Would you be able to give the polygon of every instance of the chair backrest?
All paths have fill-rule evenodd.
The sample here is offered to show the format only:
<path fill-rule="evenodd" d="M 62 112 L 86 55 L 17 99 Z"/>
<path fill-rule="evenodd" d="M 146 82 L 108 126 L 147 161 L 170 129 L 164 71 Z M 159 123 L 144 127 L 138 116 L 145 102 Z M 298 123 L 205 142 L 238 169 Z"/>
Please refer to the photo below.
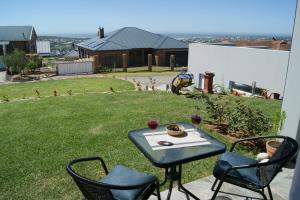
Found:
<path fill-rule="evenodd" d="M 292 138 L 286 137 L 281 136 L 280 138 L 284 139 L 283 140 L 278 148 L 271 158 L 270 158 L 268 162 L 269 164 L 265 166 L 260 167 L 260 176 L 261 182 L 264 186 L 268 185 L 287 162 L 294 156 L 298 149 L 298 145 L 296 141 Z"/>
<path fill-rule="evenodd" d="M 78 187 L 84 196 L 86 200 L 112 200 L 114 199 L 112 194 L 110 190 L 99 182 L 94 181 L 86 178 L 78 174 L 73 170 L 71 165 L 70 164 L 67 168 L 68 173 L 70 174 Z"/>

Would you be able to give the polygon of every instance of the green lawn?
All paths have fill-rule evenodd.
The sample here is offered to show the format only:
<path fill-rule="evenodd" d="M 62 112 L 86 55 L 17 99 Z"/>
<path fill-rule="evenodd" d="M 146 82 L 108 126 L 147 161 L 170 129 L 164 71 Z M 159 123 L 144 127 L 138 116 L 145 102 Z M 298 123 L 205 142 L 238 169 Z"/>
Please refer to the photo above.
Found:
<path fill-rule="evenodd" d="M 80 193 L 65 169 L 66 163 L 74 158 L 97 155 L 102 156 L 107 163 L 110 170 L 114 164 L 120 163 L 139 170 L 149 172 L 163 178 L 163 171 L 153 166 L 126 137 L 129 130 L 146 127 L 146 120 L 151 117 L 157 117 L 161 124 L 179 121 L 190 121 L 190 116 L 194 111 L 195 100 L 163 92 L 142 92 L 134 91 L 126 93 L 87 94 L 75 96 L 53 97 L 0 104 L 0 144 L 1 148 L 0 155 L 0 199 L 81 199 Z M 215 161 L 215 157 L 201 161 L 193 162 L 184 166 L 184 182 L 188 182 L 207 175 L 211 174 Z M 268 116 L 272 116 L 274 112 L 280 110 L 280 101 L 272 101 L 249 99 L 249 103 L 255 106 L 263 108 Z M 89 87 L 96 88 L 106 85 L 103 90 L 112 85 L 119 89 L 134 89 L 130 84 L 117 80 L 105 79 L 101 80 L 95 79 L 94 86 Z M 86 166 L 84 172 L 90 175 L 100 169 Z M 204 109 L 205 105 L 200 102 L 201 114 L 204 119 L 208 118 Z M 211 134 L 229 145 L 225 138 L 221 135 L 216 133 Z M 92 81 L 92 79 L 82 79 L 85 81 L 77 80 L 82 84 L 86 81 Z M 21 84 L 14 87 L 25 87 Z"/>
<path fill-rule="evenodd" d="M 66 95 L 68 90 L 72 90 L 73 93 L 96 92 L 102 92 L 109 91 L 111 86 L 115 91 L 131 90 L 135 90 L 134 89 L 133 85 L 127 82 L 120 80 L 108 78 L 73 78 L 75 79 L 54 80 L 35 82 L 30 82 L 18 84 L 0 85 L 0 97 L 6 96 L 10 99 L 20 98 L 27 97 L 36 97 L 37 95 L 35 91 L 36 89 L 39 91 L 41 96 L 49 96 L 53 95 L 55 89 L 59 95 Z"/>

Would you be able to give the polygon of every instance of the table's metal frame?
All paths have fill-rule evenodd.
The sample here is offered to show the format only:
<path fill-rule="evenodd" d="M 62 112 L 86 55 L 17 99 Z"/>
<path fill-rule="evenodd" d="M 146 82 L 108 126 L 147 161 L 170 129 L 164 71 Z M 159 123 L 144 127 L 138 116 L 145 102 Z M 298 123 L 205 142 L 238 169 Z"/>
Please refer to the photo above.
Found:
<path fill-rule="evenodd" d="M 201 200 L 200 199 L 183 186 L 181 181 L 182 175 L 182 164 L 174 166 L 165 169 L 165 177 L 164 181 L 159 185 L 161 186 L 165 185 L 169 179 L 170 182 L 168 190 L 167 200 L 169 200 L 171 196 L 173 188 L 173 182 L 176 181 L 178 182 L 178 191 L 185 193 L 187 195 L 187 199 L 189 199 L 189 195 L 190 196 L 197 200 Z"/>

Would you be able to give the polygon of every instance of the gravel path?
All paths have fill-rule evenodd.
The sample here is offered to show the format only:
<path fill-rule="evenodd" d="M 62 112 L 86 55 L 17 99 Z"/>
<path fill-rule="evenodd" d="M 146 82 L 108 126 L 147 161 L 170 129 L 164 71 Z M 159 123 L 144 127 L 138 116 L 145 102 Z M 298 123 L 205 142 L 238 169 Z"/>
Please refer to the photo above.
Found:
<path fill-rule="evenodd" d="M 154 87 L 157 88 L 164 90 L 165 89 L 167 84 L 169 84 L 170 85 L 172 81 L 175 76 L 173 75 L 171 76 L 145 76 L 127 77 L 120 77 L 126 79 L 130 81 L 141 82 L 139 83 L 143 86 L 141 87 L 144 88 L 147 86 L 150 87 L 152 86 L 150 78 L 152 78 L 152 80 L 156 80 L 153 82 L 155 82 Z"/>

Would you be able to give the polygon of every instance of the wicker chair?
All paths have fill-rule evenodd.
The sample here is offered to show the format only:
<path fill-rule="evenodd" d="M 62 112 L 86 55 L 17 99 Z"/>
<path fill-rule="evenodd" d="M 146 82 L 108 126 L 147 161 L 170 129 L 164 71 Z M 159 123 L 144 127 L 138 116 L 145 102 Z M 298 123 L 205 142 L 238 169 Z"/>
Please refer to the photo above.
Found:
<path fill-rule="evenodd" d="M 109 173 L 103 159 L 99 157 L 90 157 L 88 158 L 83 158 L 74 160 L 69 163 L 67 167 L 67 172 L 71 175 L 73 179 L 84 196 L 88 200 L 133 200 L 137 199 L 142 200 L 147 199 L 154 193 L 155 189 L 158 200 L 160 200 L 159 186 L 159 182 L 157 178 L 149 174 L 143 173 L 138 172 L 121 165 L 116 165 Z M 87 162 L 90 161 L 99 161 L 106 175 L 99 181 L 92 180 L 87 178 L 80 175 L 74 171 L 73 166 L 77 163 Z"/>
<path fill-rule="evenodd" d="M 273 179 L 282 168 L 296 153 L 298 149 L 298 143 L 293 139 L 288 137 L 282 136 L 261 136 L 257 137 L 249 138 L 239 140 L 234 143 L 233 144 L 229 152 L 225 152 L 218 160 L 213 171 L 213 175 L 214 175 L 216 179 L 211 189 L 215 191 L 211 200 L 215 199 L 224 181 L 237 186 L 245 188 L 261 194 L 264 199 L 267 200 L 264 190 L 266 187 L 268 190 L 269 196 L 271 200 L 273 199 L 270 184 Z M 236 145 L 241 142 L 253 140 L 270 139 L 279 139 L 283 141 L 277 150 L 269 160 L 269 161 L 264 163 L 260 163 L 257 161 L 241 155 L 237 153 L 233 152 Z M 218 181 L 219 183 L 215 190 L 215 187 Z"/>

